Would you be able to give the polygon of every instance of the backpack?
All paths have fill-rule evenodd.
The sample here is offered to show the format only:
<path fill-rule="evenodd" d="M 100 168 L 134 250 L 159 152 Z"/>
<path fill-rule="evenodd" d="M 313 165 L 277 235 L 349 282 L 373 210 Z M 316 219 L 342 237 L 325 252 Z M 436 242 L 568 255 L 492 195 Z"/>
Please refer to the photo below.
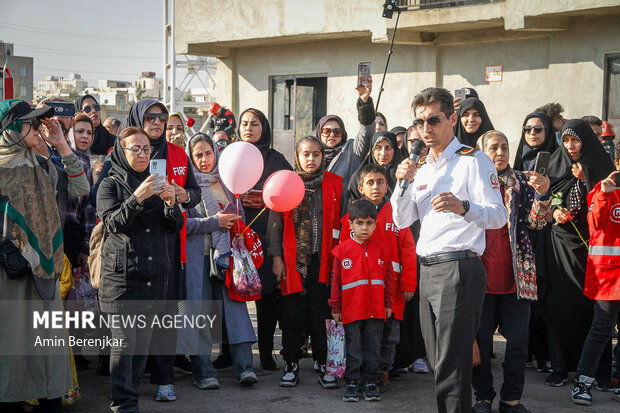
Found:
<path fill-rule="evenodd" d="M 89 250 L 88 264 L 91 277 L 91 284 L 93 288 L 98 289 L 100 284 L 101 278 L 102 254 L 103 246 L 107 237 L 107 231 L 103 225 L 103 221 L 100 221 L 93 229 L 89 242 Z"/>

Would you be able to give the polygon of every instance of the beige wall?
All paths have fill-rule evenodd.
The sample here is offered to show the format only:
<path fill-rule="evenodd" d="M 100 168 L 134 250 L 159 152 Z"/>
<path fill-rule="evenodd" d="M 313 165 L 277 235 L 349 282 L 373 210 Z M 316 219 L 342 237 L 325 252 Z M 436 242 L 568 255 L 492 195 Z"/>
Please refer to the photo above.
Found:
<path fill-rule="evenodd" d="M 604 54 L 609 53 L 620 53 L 620 27 L 616 16 L 602 18 L 583 18 L 572 22 L 570 30 L 550 33 L 544 37 L 529 40 L 499 41 L 477 45 L 445 46 L 428 46 L 396 45 L 385 84 L 379 110 L 387 116 L 390 127 L 411 125 L 412 115 L 409 106 L 415 93 L 428 86 L 442 86 L 453 92 L 456 88 L 470 86 L 475 88 L 484 102 L 495 127 L 508 135 L 514 150 L 520 136 L 520 129 L 524 116 L 546 102 L 557 101 L 564 105 L 566 118 L 578 117 L 588 114 L 602 116 L 604 77 Z M 324 73 L 328 76 L 327 112 L 341 115 L 350 134 L 356 133 L 357 125 L 355 106 L 356 93 L 354 89 L 358 61 L 371 61 L 374 81 L 373 97 L 376 101 L 389 45 L 372 43 L 369 35 L 362 38 L 318 41 L 284 45 L 237 48 L 230 57 L 218 60 L 218 99 L 237 113 L 248 107 L 255 107 L 269 114 L 269 76 L 315 74 Z M 503 82 L 484 84 L 484 65 L 502 64 L 504 68 Z"/>

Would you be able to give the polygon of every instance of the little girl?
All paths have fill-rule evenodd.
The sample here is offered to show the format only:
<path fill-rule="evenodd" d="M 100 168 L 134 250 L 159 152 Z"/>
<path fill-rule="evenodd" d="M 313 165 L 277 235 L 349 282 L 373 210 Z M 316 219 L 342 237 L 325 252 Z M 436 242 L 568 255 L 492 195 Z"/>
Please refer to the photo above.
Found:
<path fill-rule="evenodd" d="M 325 319 L 331 318 L 330 308 L 328 304 L 329 292 L 328 281 L 333 259 L 330 252 L 338 242 L 340 230 L 340 201 L 342 189 L 342 181 L 340 177 L 325 170 L 324 153 L 324 146 L 317 137 L 307 136 L 298 141 L 295 150 L 295 170 L 303 180 L 306 190 L 304 198 L 300 205 L 291 211 L 283 213 L 270 211 L 268 233 L 268 254 L 273 256 L 273 271 L 280 283 L 284 301 L 281 322 L 283 350 L 282 354 L 286 364 L 285 370 L 280 382 L 281 387 L 295 387 L 299 381 L 299 361 L 305 340 L 305 333 L 310 331 L 313 355 L 319 382 L 324 388 L 334 388 L 338 386 L 336 377 L 324 374 L 327 355 L 327 344 Z"/>

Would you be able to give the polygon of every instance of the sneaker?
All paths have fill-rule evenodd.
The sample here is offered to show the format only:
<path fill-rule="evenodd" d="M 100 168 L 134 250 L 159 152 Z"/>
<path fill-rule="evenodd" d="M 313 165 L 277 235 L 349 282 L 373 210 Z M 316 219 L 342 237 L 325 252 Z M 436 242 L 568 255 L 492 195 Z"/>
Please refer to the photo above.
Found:
<path fill-rule="evenodd" d="M 258 381 L 256 374 L 252 371 L 245 371 L 241 373 L 239 383 L 242 386 L 251 386 L 259 382 Z"/>
<path fill-rule="evenodd" d="M 572 402 L 576 404 L 581 405 L 590 406 L 592 403 L 591 388 L 595 379 L 586 376 L 580 375 L 575 381 L 573 387 L 571 397 Z"/>
<path fill-rule="evenodd" d="M 427 365 L 423 359 L 419 358 L 420 359 L 415 360 L 413 364 L 411 366 L 411 370 L 413 373 L 420 374 L 427 374 L 429 373 L 429 369 Z"/>
<path fill-rule="evenodd" d="M 364 399 L 367 401 L 380 401 L 381 399 L 380 393 L 378 388 L 376 384 L 374 383 L 366 383 L 365 382 L 363 391 Z"/>
<path fill-rule="evenodd" d="M 526 409 L 524 405 L 520 403 L 518 403 L 514 405 L 507 403 L 500 399 L 499 406 L 499 412 L 502 413 L 532 413 L 527 409 Z"/>
<path fill-rule="evenodd" d="M 343 396 L 343 401 L 348 402 L 357 402 L 359 401 L 358 390 L 358 385 L 354 382 L 348 382 L 345 388 L 345 392 Z"/>
<path fill-rule="evenodd" d="M 320 368 L 320 372 L 321 372 L 318 376 L 318 381 L 321 386 L 326 389 L 334 389 L 339 387 L 338 383 L 338 379 L 334 376 L 326 373 L 326 369 L 325 365 L 321 365 Z"/>
<path fill-rule="evenodd" d="M 531 361 L 526 362 L 525 367 L 528 368 L 536 368 L 537 366 L 537 362 L 535 360 L 531 360 Z"/>
<path fill-rule="evenodd" d="M 193 379 L 193 385 L 199 389 L 202 390 L 210 390 L 219 389 L 220 385 L 217 379 L 218 378 L 204 378 L 206 379 L 199 380 Z"/>
<path fill-rule="evenodd" d="M 472 412 L 475 413 L 490 413 L 492 409 L 492 401 L 482 400 L 481 400 L 476 402 L 476 403 L 472 408 Z"/>
<path fill-rule="evenodd" d="M 613 381 L 613 392 L 611 396 L 611 399 L 615 401 L 620 401 L 620 381 L 618 378 L 614 378 Z"/>
<path fill-rule="evenodd" d="M 593 382 L 596 386 L 596 390 L 602 392 L 611 392 L 613 389 L 614 385 L 610 377 L 604 377 L 602 378 L 598 378 Z"/>
<path fill-rule="evenodd" d="M 174 369 L 188 375 L 192 375 L 192 368 L 190 360 L 184 355 L 177 355 L 175 358 Z"/>
<path fill-rule="evenodd" d="M 384 393 L 388 391 L 390 387 L 389 373 L 386 371 L 380 371 L 380 373 L 378 379 L 376 380 L 376 384 L 380 393 Z"/>
<path fill-rule="evenodd" d="M 299 367 L 297 362 L 292 362 L 286 364 L 284 372 L 280 380 L 280 387 L 295 387 L 299 382 Z"/>
<path fill-rule="evenodd" d="M 318 361 L 316 359 L 313 364 L 313 368 L 315 373 L 317 374 L 321 374 L 321 369 Z"/>
<path fill-rule="evenodd" d="M 568 377 L 566 373 L 554 372 L 548 376 L 546 380 L 546 384 L 549 386 L 554 387 L 561 387 L 568 383 Z"/>
<path fill-rule="evenodd" d="M 551 364 L 550 361 L 540 360 L 542 361 L 537 361 L 537 371 L 541 373 L 552 373 L 555 371 L 551 368 Z"/>
<path fill-rule="evenodd" d="M 175 401 L 176 399 L 176 395 L 173 384 L 170 384 L 166 385 L 160 385 L 158 386 L 158 390 L 155 399 L 157 401 Z"/>

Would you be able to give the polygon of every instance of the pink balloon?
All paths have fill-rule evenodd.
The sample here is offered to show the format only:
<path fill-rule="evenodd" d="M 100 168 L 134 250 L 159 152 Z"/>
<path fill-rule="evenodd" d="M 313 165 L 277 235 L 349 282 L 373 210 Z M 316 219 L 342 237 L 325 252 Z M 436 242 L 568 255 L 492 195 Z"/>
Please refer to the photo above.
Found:
<path fill-rule="evenodd" d="M 272 210 L 279 212 L 284 212 L 292 210 L 300 204 L 304 197 L 305 191 L 305 186 L 301 178 L 295 172 L 287 170 L 281 170 L 274 173 L 267 178 L 263 187 L 263 199 L 267 207 Z"/>
<path fill-rule="evenodd" d="M 220 157 L 218 166 L 221 179 L 225 186 L 236 195 L 244 193 L 253 188 L 259 180 L 262 174 L 264 166 L 264 162 L 261 154 L 258 148 L 251 143 L 239 141 L 228 145 L 222 153 Z"/>

